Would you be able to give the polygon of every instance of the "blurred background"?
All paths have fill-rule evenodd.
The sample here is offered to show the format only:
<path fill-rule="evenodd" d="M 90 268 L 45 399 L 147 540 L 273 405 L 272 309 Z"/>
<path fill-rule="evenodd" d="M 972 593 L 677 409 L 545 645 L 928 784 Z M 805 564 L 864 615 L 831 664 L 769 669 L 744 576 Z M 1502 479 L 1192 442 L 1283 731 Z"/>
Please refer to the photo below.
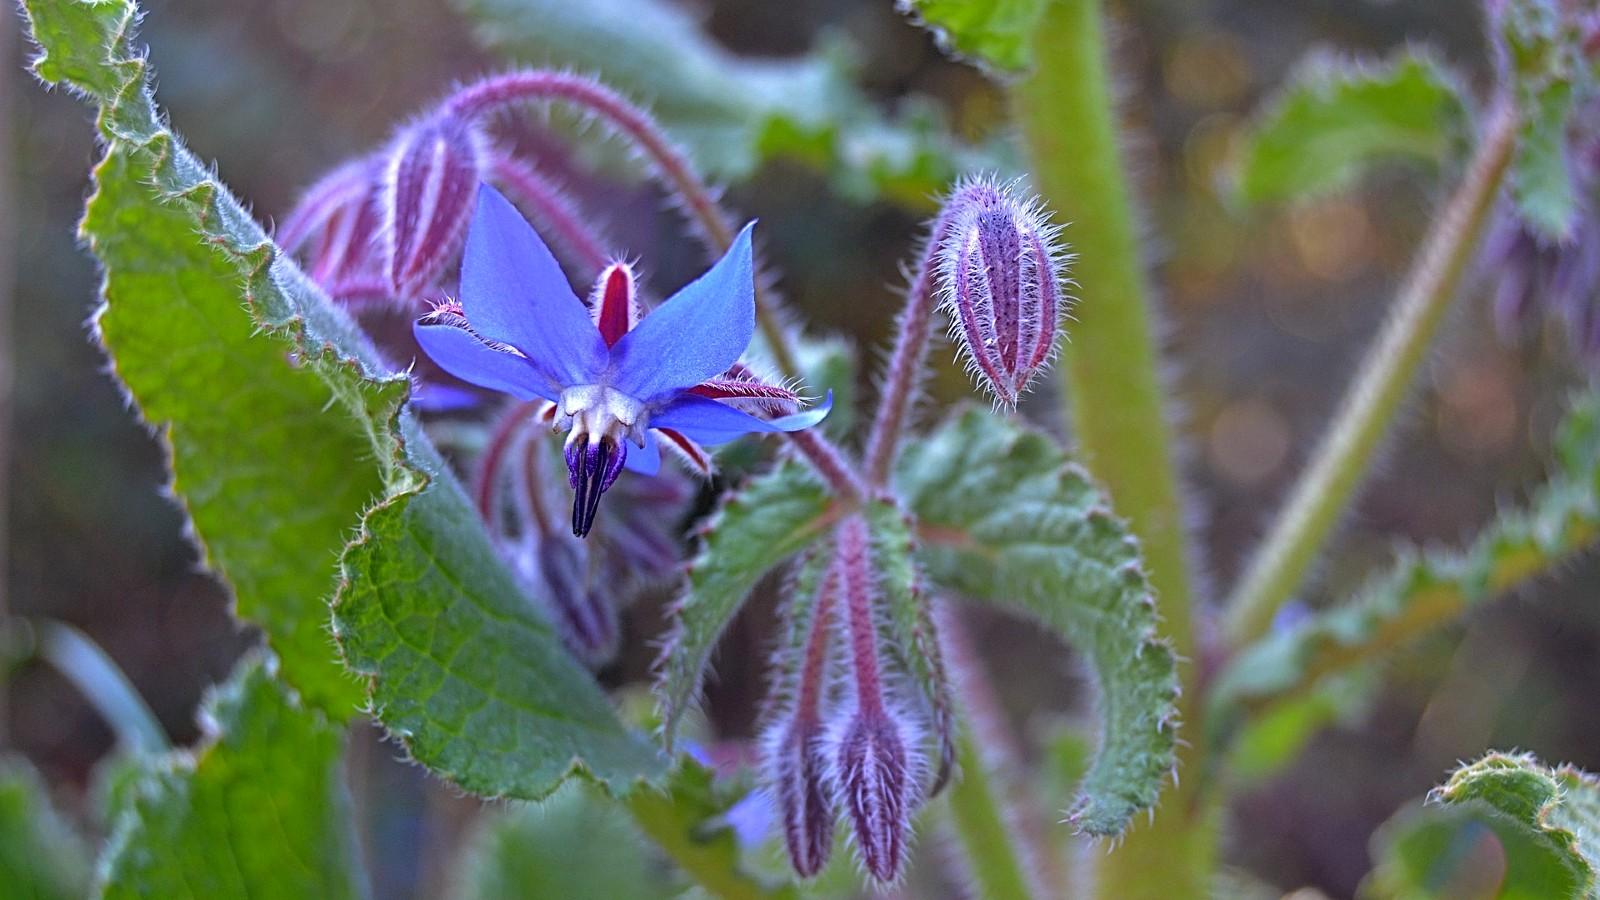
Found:
<path fill-rule="evenodd" d="M 1209 0 L 1131 0 L 1113 4 L 1126 117 L 1148 224 L 1147 256 L 1160 289 L 1196 544 L 1214 585 L 1226 586 L 1320 434 L 1422 231 L 1440 187 L 1415 172 L 1295 209 L 1242 214 L 1229 208 L 1223 183 L 1231 137 L 1297 59 L 1318 45 L 1374 55 L 1410 42 L 1429 43 L 1474 83 L 1483 83 L 1488 59 L 1475 5 L 1453 0 Z M 26 73 L 17 17 L 0 13 L 0 461 L 4 461 L 1 611 L 79 626 L 125 671 L 176 743 L 193 741 L 198 699 L 257 638 L 231 621 L 227 591 L 199 568 L 179 510 L 165 495 L 162 446 L 130 413 L 84 323 L 95 306 L 97 272 L 74 238 L 95 152 L 88 109 L 70 96 L 42 91 Z M 1600 673 L 1600 567 L 1587 559 L 1401 657 L 1386 688 L 1363 711 L 1321 734 L 1293 767 L 1239 797 L 1227 856 L 1277 885 L 1348 897 L 1369 868 L 1368 839 L 1375 827 L 1438 781 L 1455 762 L 1499 746 L 1600 770 L 1600 718 L 1592 714 Z M 504 66 L 511 57 L 468 16 L 479 4 L 394 0 L 148 0 L 145 27 L 161 100 L 176 128 L 265 221 L 284 216 L 303 187 L 343 158 L 372 147 L 457 82 Z M 1395 538 L 1454 547 L 1540 476 L 1563 392 L 1583 376 L 1560 340 L 1539 336 L 1513 347 L 1494 336 L 1484 278 L 1475 274 L 1396 440 L 1305 599 L 1314 606 L 1346 595 L 1392 555 Z M 783 292 L 815 333 L 841 335 L 874 361 L 898 304 L 899 268 L 930 208 L 919 196 L 867 200 L 811 166 L 777 159 L 730 188 L 731 205 L 761 219 Z M 975 70 L 947 58 L 887 0 L 702 0 L 694 6 L 712 40 L 740 54 L 790 58 L 824 46 L 851 59 L 852 79 L 875 106 L 903 112 L 930 100 L 953 132 L 973 145 L 1005 139 L 1003 97 Z M 478 805 L 402 764 L 374 732 L 357 735 L 350 775 L 377 897 L 441 895 L 461 833 Z M 20 752 L 43 771 L 65 808 L 83 810 L 92 767 L 109 749 L 113 734 L 69 683 L 47 666 L 25 662 L 12 671 L 0 711 L 0 752 Z M 1084 686 L 1069 653 L 1018 623 L 982 620 L 976 630 L 1000 688 L 1020 729 L 1085 706 Z M 664 287 L 682 282 L 700 261 L 657 194 L 605 167 L 572 185 Z M 769 597 L 743 616 L 720 656 L 709 712 L 727 735 L 750 733 L 771 616 Z M 631 649 L 616 678 L 642 673 L 656 621 L 648 604 L 630 621 Z M 950 364 L 933 389 L 941 406 L 968 394 L 964 377 Z M 1052 387 L 1026 402 L 1023 411 L 1060 430 Z M 1092 286 L 1084 286 L 1079 317 L 1094 315 Z"/>

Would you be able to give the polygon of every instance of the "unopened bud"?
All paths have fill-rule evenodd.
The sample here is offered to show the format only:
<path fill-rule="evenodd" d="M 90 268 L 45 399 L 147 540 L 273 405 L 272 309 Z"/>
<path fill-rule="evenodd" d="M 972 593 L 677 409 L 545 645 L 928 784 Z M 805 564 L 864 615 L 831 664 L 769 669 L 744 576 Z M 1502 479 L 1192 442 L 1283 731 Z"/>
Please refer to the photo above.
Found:
<path fill-rule="evenodd" d="M 918 801 L 919 767 L 912 730 L 899 721 L 893 712 L 886 710 L 854 713 L 835 738 L 834 779 L 838 801 L 850 821 L 862 866 L 878 881 L 888 883 L 898 880 L 906 855 L 911 815 Z"/>
<path fill-rule="evenodd" d="M 1055 351 L 1065 301 L 1062 287 L 1064 258 L 1055 241 L 1057 228 L 1049 223 L 1039 203 L 1018 198 L 1016 184 L 999 185 L 980 180 L 957 189 L 946 208 L 952 226 L 940 251 L 939 270 L 941 301 L 951 322 L 951 332 L 972 374 L 1002 404 L 1011 407 Z"/>
<path fill-rule="evenodd" d="M 467 120 L 448 114 L 438 114 L 404 129 L 389 147 L 381 204 L 385 218 L 383 249 L 384 275 L 400 299 L 410 298 L 436 284 L 460 250 L 472 214 L 486 155 L 483 138 Z"/>
<path fill-rule="evenodd" d="M 558 534 L 548 534 L 541 537 L 538 544 L 537 559 L 545 600 L 553 613 L 564 640 L 570 650 L 585 662 L 596 665 L 608 661 L 615 650 L 618 636 L 617 612 L 605 594 L 591 587 L 586 554 L 580 543 Z"/>
<path fill-rule="evenodd" d="M 796 717 L 791 721 L 775 721 L 767 734 L 765 753 L 766 778 L 775 797 L 791 862 L 797 874 L 808 878 L 817 875 L 827 863 L 832 848 L 835 819 L 832 797 L 826 783 L 827 759 L 820 722 L 808 717 Z"/>

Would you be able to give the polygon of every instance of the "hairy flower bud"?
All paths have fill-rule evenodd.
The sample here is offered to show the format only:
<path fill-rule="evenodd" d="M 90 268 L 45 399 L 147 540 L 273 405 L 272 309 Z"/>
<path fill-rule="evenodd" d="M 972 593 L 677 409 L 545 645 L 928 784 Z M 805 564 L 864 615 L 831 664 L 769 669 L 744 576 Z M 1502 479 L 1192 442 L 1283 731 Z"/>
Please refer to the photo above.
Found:
<path fill-rule="evenodd" d="M 834 782 L 838 804 L 850 820 L 861 863 L 876 880 L 887 883 L 898 879 L 905 859 L 911 816 L 917 805 L 920 768 L 914 729 L 889 709 L 858 711 L 847 720 L 833 739 Z"/>
<path fill-rule="evenodd" d="M 552 611 L 565 642 L 575 655 L 593 665 L 609 660 L 615 649 L 618 636 L 617 613 L 613 605 L 603 593 L 591 587 L 586 554 L 581 543 L 558 533 L 542 535 L 536 549 L 537 565 L 543 588 L 542 594 Z"/>
<path fill-rule="evenodd" d="M 458 254 L 474 207 L 487 156 L 482 135 L 464 118 L 441 113 L 415 123 L 399 133 L 388 149 L 381 206 L 385 218 L 382 247 L 383 275 L 399 298 L 410 298 L 435 285 Z"/>
<path fill-rule="evenodd" d="M 1064 256 L 1056 245 L 1056 232 L 1037 202 L 1019 199 L 1016 184 L 998 185 L 980 180 L 956 189 L 945 213 L 952 225 L 939 252 L 939 286 L 941 303 L 951 322 L 951 333 L 972 375 L 1002 404 L 1011 407 L 1055 351 L 1066 300 L 1063 289 Z"/>
<path fill-rule="evenodd" d="M 801 877 L 814 877 L 825 866 L 831 853 L 835 821 L 833 798 L 827 784 L 827 754 L 820 723 L 812 718 L 801 716 L 790 722 L 776 722 L 767 734 L 765 753 L 766 777 L 776 801 L 783 828 L 785 841 L 793 867 Z"/>

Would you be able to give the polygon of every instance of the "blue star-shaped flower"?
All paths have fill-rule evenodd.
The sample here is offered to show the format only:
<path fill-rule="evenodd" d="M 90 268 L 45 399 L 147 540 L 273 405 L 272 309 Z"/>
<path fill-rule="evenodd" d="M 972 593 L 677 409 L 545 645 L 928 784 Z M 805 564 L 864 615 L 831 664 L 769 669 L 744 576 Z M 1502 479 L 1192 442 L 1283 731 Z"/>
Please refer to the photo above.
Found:
<path fill-rule="evenodd" d="M 624 467 L 649 475 L 659 469 L 658 433 L 676 445 L 721 444 L 748 433 L 796 431 L 820 422 L 831 408 L 831 393 L 817 408 L 767 421 L 717 400 L 760 396 L 741 389 L 752 382 L 717 378 L 733 368 L 753 337 L 755 311 L 750 223 L 739 233 L 727 253 L 703 275 L 644 316 L 634 306 L 631 275 L 624 266 L 612 266 L 602 275 L 592 310 L 575 295 L 552 254 L 518 211 L 492 187 L 482 184 L 464 250 L 460 281 L 460 303 L 415 322 L 414 332 L 421 348 L 442 368 L 460 379 L 525 400 L 541 398 L 554 402 L 555 427 L 569 430 L 565 452 L 574 496 L 573 531 L 581 537 L 589 532 L 601 497 Z"/>

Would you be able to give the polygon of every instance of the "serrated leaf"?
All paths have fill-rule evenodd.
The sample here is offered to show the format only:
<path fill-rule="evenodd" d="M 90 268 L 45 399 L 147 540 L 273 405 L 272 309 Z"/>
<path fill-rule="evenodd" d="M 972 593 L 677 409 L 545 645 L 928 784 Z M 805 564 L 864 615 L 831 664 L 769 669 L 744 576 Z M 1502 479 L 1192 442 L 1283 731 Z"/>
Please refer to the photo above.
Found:
<path fill-rule="evenodd" d="M 697 696 L 715 644 L 752 589 L 765 574 L 821 537 L 834 520 L 827 490 L 804 465 L 790 460 L 753 479 L 741 489 L 729 493 L 705 530 L 703 547 L 689 569 L 687 590 L 674 609 L 674 629 L 660 659 L 657 689 L 664 738 L 669 747 L 673 744 L 679 722 Z"/>
<path fill-rule="evenodd" d="M 1158 634 L 1158 620 L 1135 540 L 1107 506 L 1104 496 L 1050 438 L 994 415 L 972 410 L 959 415 L 925 439 L 908 447 L 898 471 L 898 483 L 917 517 L 924 573 L 935 586 L 965 597 L 999 606 L 1039 621 L 1086 656 L 1099 686 L 1100 737 L 1095 759 L 1083 781 L 1071 819 L 1081 830 L 1096 836 L 1120 835 L 1136 812 L 1151 808 L 1175 763 L 1178 685 L 1174 653 Z"/>
<path fill-rule="evenodd" d="M 13 756 L 0 757 L 0 884 L 6 897 L 18 900 L 75 900 L 85 895 L 91 876 L 91 851 L 84 841 L 56 810 L 39 775 L 24 758 Z"/>
<path fill-rule="evenodd" d="M 1583 60 L 1582 37 L 1574 15 L 1568 16 L 1551 0 L 1508 0 L 1500 14 L 1500 36 L 1506 46 L 1513 89 L 1521 118 L 1509 177 L 1513 201 L 1522 220 L 1547 241 L 1560 242 L 1570 238 L 1580 205 L 1568 152 L 1568 131 L 1581 100 L 1593 95 L 1595 88 L 1593 74 Z"/>
<path fill-rule="evenodd" d="M 358 684 L 336 666 L 325 599 L 334 587 L 334 560 L 359 522 L 362 530 L 346 561 L 334 631 L 351 666 L 367 677 L 375 714 L 419 761 L 481 793 L 541 797 L 578 765 L 613 787 L 664 773 L 665 763 L 643 738 L 624 729 L 608 701 L 504 569 L 459 485 L 403 404 L 409 379 L 392 371 L 357 327 L 297 271 L 241 206 L 161 122 L 146 82 L 146 62 L 131 41 L 137 8 L 125 0 L 30 0 L 25 9 L 44 52 L 35 68 L 44 79 L 64 81 L 97 101 L 106 151 L 84 229 L 106 272 L 107 307 L 100 320 L 107 344 L 135 399 L 172 441 L 176 488 L 194 515 L 196 531 L 239 595 L 240 612 L 263 622 L 284 660 L 285 678 L 312 703 L 337 717 L 348 716 L 362 699 Z"/>
<path fill-rule="evenodd" d="M 942 46 L 953 53 L 982 62 L 1001 70 L 1012 72 L 1024 70 L 1030 66 L 1033 34 L 1048 0 L 899 0 L 901 8 L 913 13 L 920 22 L 934 32 Z"/>
<path fill-rule="evenodd" d="M 748 178 L 765 159 L 779 157 L 805 165 L 831 178 L 842 193 L 863 200 L 884 196 L 921 209 L 962 171 L 1003 167 L 994 154 L 960 145 L 931 104 L 913 102 L 890 124 L 851 82 L 839 52 L 783 59 L 750 59 L 736 56 L 711 40 L 686 6 L 664 0 L 589 0 L 581 5 L 554 0 L 456 0 L 456 5 L 476 23 L 480 42 L 505 56 L 533 64 L 562 66 L 599 73 L 607 82 L 645 102 L 670 133 L 688 146 L 695 161 L 719 181 Z"/>
<path fill-rule="evenodd" d="M 1248 709 L 1258 712 L 1316 686 L 1321 679 L 1375 662 L 1421 636 L 1454 621 L 1472 607 L 1505 594 L 1514 587 L 1540 575 L 1600 539 L 1600 392 L 1591 391 L 1575 396 L 1557 438 L 1558 465 L 1550 480 L 1535 491 L 1527 508 L 1502 512 L 1463 553 L 1405 551 L 1392 570 L 1379 576 L 1353 601 L 1322 611 L 1267 636 L 1240 652 L 1217 679 L 1210 701 L 1214 737 L 1225 737 Z"/>
<path fill-rule="evenodd" d="M 890 502 L 876 501 L 869 503 L 866 511 L 872 544 L 872 558 L 877 587 L 885 614 L 881 619 L 882 645 L 889 655 L 894 670 L 907 674 L 931 723 L 938 750 L 932 789 L 935 793 L 947 782 L 956 762 L 955 726 L 949 687 L 935 625 L 914 559 L 917 548 L 908 518 Z"/>
<path fill-rule="evenodd" d="M 1240 199 L 1253 203 L 1299 200 L 1349 188 L 1371 169 L 1386 163 L 1407 162 L 1440 165 L 1460 146 L 1467 117 L 1467 97 L 1452 75 L 1430 57 L 1409 52 L 1380 64 L 1356 65 L 1321 53 L 1305 60 L 1245 136 L 1235 183 Z"/>
<path fill-rule="evenodd" d="M 1381 861 L 1368 885 L 1375 896 L 1401 899 L 1491 895 L 1509 900 L 1590 900 L 1600 896 L 1595 880 L 1600 862 L 1600 781 L 1572 767 L 1546 768 L 1531 756 L 1493 753 L 1454 772 L 1446 784 L 1431 795 L 1428 808 L 1401 813 L 1374 836 L 1374 854 Z"/>
<path fill-rule="evenodd" d="M 652 850 L 629 818 L 626 810 L 594 787 L 572 780 L 543 801 L 513 804 L 486 812 L 467 845 L 452 883 L 459 887 L 454 895 L 461 900 L 520 900 L 531 897 L 566 898 L 637 898 L 647 900 L 676 896 L 675 886 L 656 872 Z"/>
<path fill-rule="evenodd" d="M 202 724 L 207 734 L 201 747 L 150 761 L 116 827 L 101 864 L 99 888 L 103 898 L 234 898 L 339 898 L 364 896 L 347 794 L 341 780 L 342 728 L 305 706 L 274 677 L 272 660 L 248 659 L 203 705 Z"/>

